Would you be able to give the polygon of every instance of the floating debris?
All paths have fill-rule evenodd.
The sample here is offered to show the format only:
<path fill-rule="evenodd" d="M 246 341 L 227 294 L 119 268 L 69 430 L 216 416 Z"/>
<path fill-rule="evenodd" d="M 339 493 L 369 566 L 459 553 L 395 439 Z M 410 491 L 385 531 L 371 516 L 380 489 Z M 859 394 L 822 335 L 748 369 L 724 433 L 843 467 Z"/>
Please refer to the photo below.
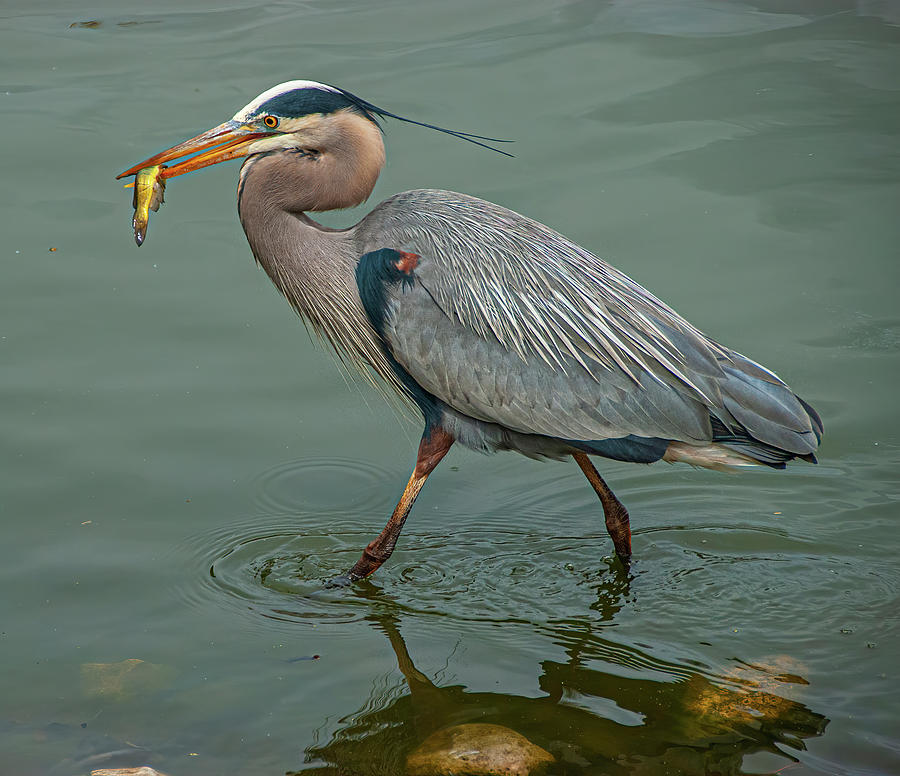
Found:
<path fill-rule="evenodd" d="M 303 656 L 299 656 L 291 658 L 286 659 L 285 662 L 290 663 L 294 663 L 304 661 L 319 660 L 321 655 L 315 654 L 313 655 Z"/>

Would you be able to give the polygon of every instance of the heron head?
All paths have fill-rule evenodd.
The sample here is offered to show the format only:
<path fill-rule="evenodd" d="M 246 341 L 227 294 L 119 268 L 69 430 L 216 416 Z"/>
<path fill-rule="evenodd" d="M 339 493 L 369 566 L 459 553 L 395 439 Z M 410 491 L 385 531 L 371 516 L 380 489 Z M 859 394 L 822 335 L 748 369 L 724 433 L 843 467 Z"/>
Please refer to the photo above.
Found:
<path fill-rule="evenodd" d="M 141 169 L 182 159 L 179 163 L 166 167 L 162 177 L 169 178 L 227 160 L 263 154 L 294 152 L 300 158 L 314 158 L 325 152 L 338 153 L 343 149 L 368 149 L 374 162 L 380 157 L 379 172 L 383 162 L 383 146 L 378 118 L 388 117 L 438 130 L 483 146 L 479 141 L 508 142 L 447 129 L 404 118 L 380 108 L 340 88 L 312 81 L 294 80 L 277 85 L 261 94 L 234 115 L 230 120 L 144 160 L 120 174 L 118 178 L 136 174 Z"/>
<path fill-rule="evenodd" d="M 289 81 L 267 90 L 236 113 L 233 118 L 211 129 L 148 158 L 120 174 L 119 178 L 134 174 L 142 168 L 183 160 L 166 168 L 162 177 L 169 178 L 232 159 L 262 154 L 293 153 L 299 158 L 315 158 L 324 152 L 335 153 L 348 146 L 360 144 L 370 149 L 383 166 L 384 151 L 379 127 L 374 114 L 368 110 L 368 104 L 351 94 L 331 86 L 311 81 Z"/>

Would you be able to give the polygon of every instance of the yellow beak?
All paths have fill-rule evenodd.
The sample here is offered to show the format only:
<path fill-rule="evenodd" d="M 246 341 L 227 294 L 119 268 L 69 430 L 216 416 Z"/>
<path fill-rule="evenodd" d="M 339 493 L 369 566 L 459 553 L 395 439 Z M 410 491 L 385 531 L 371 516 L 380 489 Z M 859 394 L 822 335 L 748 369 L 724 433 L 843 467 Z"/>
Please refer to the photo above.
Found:
<path fill-rule="evenodd" d="M 198 154 L 178 164 L 164 168 L 159 176 L 166 179 L 221 162 L 247 155 L 250 147 L 255 141 L 277 133 L 256 131 L 256 129 L 231 120 L 188 140 L 184 141 L 137 164 L 118 175 L 117 179 L 135 174 L 143 168 L 158 165 L 197 153 Z"/>

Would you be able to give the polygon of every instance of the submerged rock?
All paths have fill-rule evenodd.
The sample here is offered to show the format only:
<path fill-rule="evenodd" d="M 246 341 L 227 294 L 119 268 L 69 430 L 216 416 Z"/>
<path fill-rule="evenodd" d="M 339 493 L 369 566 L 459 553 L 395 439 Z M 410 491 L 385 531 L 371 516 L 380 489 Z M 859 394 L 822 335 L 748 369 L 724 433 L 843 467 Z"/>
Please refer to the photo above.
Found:
<path fill-rule="evenodd" d="M 89 696 L 120 700 L 158 690 L 167 684 L 171 678 L 172 670 L 166 667 L 134 658 L 112 663 L 86 663 L 81 665 L 81 671 L 85 692 Z"/>
<path fill-rule="evenodd" d="M 496 724 L 474 723 L 451 726 L 438 731 L 429 736 L 407 759 L 407 776 L 535 776 L 544 772 L 554 759 L 551 754 L 511 729 Z"/>
<path fill-rule="evenodd" d="M 722 675 L 733 683 L 729 686 L 689 681 L 685 699 L 685 706 L 702 724 L 717 720 L 728 722 L 776 721 L 796 711 L 796 703 L 791 698 L 792 690 L 809 683 L 800 675 L 808 670 L 805 666 L 789 656 L 781 655 L 729 668 Z"/>

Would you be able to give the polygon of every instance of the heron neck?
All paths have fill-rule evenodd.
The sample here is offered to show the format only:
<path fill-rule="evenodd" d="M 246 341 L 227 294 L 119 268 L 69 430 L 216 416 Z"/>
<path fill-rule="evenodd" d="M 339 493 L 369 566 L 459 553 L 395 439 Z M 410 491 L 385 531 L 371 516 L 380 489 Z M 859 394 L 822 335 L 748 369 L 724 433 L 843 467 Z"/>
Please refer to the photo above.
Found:
<path fill-rule="evenodd" d="M 355 278 L 358 250 L 353 241 L 351 230 L 334 230 L 323 226 L 302 212 L 289 212 L 280 196 L 281 186 L 274 186 L 260 162 L 242 171 L 238 202 L 240 220 L 255 258 L 279 290 L 314 331 L 334 347 L 342 361 L 348 361 L 367 373 L 367 365 L 392 385 L 396 381 L 360 300 Z"/>

